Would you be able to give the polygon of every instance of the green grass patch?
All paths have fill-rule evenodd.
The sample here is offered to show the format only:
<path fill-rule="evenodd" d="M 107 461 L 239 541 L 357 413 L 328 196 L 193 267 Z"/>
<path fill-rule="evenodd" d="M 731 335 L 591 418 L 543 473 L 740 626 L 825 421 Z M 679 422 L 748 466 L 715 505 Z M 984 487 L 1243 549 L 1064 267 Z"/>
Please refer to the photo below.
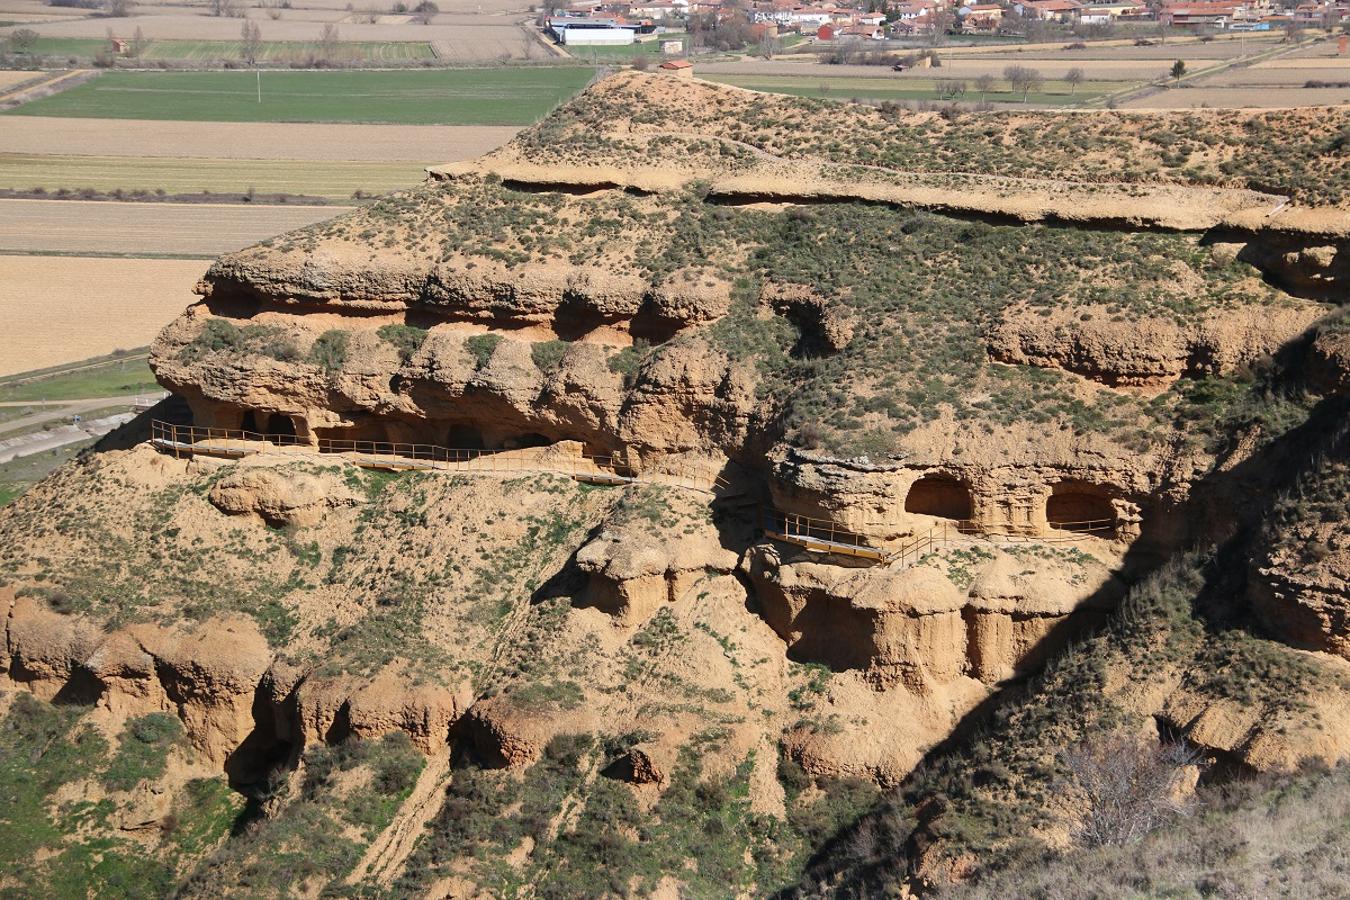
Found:
<path fill-rule="evenodd" d="M 707 80 L 764 92 L 839 101 L 935 101 L 948 98 L 939 97 L 936 79 L 896 79 L 861 77 L 823 77 L 709 74 L 703 77 Z M 1030 93 L 1026 100 L 1029 105 L 1065 105 L 1088 101 L 1125 84 L 1094 83 L 1072 92 L 1068 84 L 1047 79 L 1047 90 Z M 1023 104 L 1022 94 L 1009 91 L 1007 85 L 1001 84 L 984 96 L 986 102 Z M 951 79 L 967 82 L 967 92 L 958 99 L 964 102 L 975 102 L 982 99 L 972 79 Z"/>
<path fill-rule="evenodd" d="M 409 124 L 528 125 L 581 89 L 591 78 L 592 70 L 585 67 L 495 68 L 400 71 L 287 71 L 262 73 L 262 102 L 258 102 L 255 72 L 112 72 L 70 89 L 16 108 L 7 114 L 166 120 L 256 122 L 353 122 Z"/>
<path fill-rule="evenodd" d="M 0 379 L 0 402 L 76 400 L 127 395 L 162 390 L 151 373 L 145 356 L 125 357 L 91 365 L 83 364 L 62 369 L 44 370 L 46 374 L 25 373 Z"/>

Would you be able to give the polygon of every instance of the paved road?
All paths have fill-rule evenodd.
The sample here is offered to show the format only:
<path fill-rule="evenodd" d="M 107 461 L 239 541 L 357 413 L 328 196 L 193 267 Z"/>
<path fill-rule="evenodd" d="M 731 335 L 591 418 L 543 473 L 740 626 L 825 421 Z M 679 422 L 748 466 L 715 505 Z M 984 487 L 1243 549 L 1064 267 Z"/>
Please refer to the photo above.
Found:
<path fill-rule="evenodd" d="M 55 200 L 1 200 L 0 205 L 0 250 L 38 252 L 200 255 L 206 257 L 237 250 L 280 233 L 337 216 L 350 207 L 229 204 L 190 204 Z"/>
<path fill-rule="evenodd" d="M 52 421 L 56 421 L 89 411 L 121 405 L 131 406 L 139 399 L 159 399 L 168 394 L 161 392 L 149 392 L 141 394 L 99 398 L 92 398 L 69 401 L 24 401 L 0 402 L 0 407 L 26 407 L 39 406 L 46 407 L 45 411 L 5 422 L 0 422 L 0 434 L 31 429 Z"/>
<path fill-rule="evenodd" d="M 8 462 L 16 458 L 36 454 L 105 434 L 134 418 L 134 414 L 128 412 L 83 423 L 79 426 L 63 425 L 50 430 L 30 433 L 7 439 L 0 440 L 0 463 Z"/>

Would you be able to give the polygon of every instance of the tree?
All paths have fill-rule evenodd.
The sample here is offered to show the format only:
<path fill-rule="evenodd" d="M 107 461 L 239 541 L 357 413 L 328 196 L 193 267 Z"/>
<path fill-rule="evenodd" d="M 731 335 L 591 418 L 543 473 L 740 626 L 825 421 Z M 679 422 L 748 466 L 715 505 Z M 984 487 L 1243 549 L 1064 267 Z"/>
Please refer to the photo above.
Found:
<path fill-rule="evenodd" d="M 335 23 L 328 23 L 323 26 L 319 40 L 321 57 L 331 62 L 337 52 L 340 41 L 339 29 Z"/>
<path fill-rule="evenodd" d="M 936 83 L 936 91 L 940 99 L 953 99 L 965 95 L 967 88 L 967 84 L 965 81 L 953 79 L 939 79 Z"/>
<path fill-rule="evenodd" d="M 12 31 L 8 38 L 8 45 L 15 53 L 29 53 L 35 45 L 40 36 L 37 31 L 27 28 L 22 28 Z"/>
<path fill-rule="evenodd" d="M 133 37 L 130 43 L 128 52 L 131 57 L 139 59 L 144 53 L 148 46 L 149 42 L 140 26 L 137 26 L 134 32 Z"/>
<path fill-rule="evenodd" d="M 110 17 L 126 17 L 131 15 L 135 9 L 135 3 L 131 0 L 106 0 L 105 5 L 105 12 Z"/>
<path fill-rule="evenodd" d="M 261 48 L 262 36 L 260 25 L 251 19 L 246 19 L 241 29 L 241 57 L 250 65 L 255 65 Z"/>
<path fill-rule="evenodd" d="M 1079 67 L 1073 67 L 1065 75 L 1064 80 L 1071 86 L 1071 95 L 1076 95 L 1076 89 L 1085 79 L 1085 73 L 1083 69 Z"/>
<path fill-rule="evenodd" d="M 210 0 L 211 15 L 218 17 L 237 17 L 240 13 L 240 5 L 239 0 Z"/>
<path fill-rule="evenodd" d="M 1038 70 L 1018 65 L 1012 65 L 1004 68 L 1004 77 L 1009 83 L 1012 91 L 1023 93 L 1023 103 L 1027 102 L 1030 91 L 1039 87 L 1043 84 L 1043 79 Z"/>
<path fill-rule="evenodd" d="M 986 94 L 994 88 L 995 79 L 993 75 L 986 73 L 979 76 L 975 79 L 975 86 L 980 92 L 981 98 L 981 102 L 984 102 Z"/>
<path fill-rule="evenodd" d="M 1186 74 L 1186 65 L 1184 61 L 1180 60 L 1176 60 L 1171 68 L 1171 77 L 1175 80 L 1179 80 Z"/>
<path fill-rule="evenodd" d="M 1129 844 L 1186 812 L 1189 805 L 1188 778 L 1197 774 L 1198 755 L 1181 743 L 1161 743 L 1124 731 L 1094 737 L 1060 753 L 1060 761 L 1068 774 L 1061 793 L 1078 842 L 1088 847 Z"/>

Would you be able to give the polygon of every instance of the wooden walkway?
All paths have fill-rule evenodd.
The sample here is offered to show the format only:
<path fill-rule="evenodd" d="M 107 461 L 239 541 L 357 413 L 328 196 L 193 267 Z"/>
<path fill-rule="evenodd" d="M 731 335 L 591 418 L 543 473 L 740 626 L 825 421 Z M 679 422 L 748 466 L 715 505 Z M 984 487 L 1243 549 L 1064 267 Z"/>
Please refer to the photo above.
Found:
<path fill-rule="evenodd" d="M 869 536 L 867 528 L 851 529 L 832 521 L 771 509 L 766 512 L 762 527 L 767 537 L 802 547 L 808 551 L 864 559 L 881 565 L 906 567 L 937 548 L 961 541 L 979 541 L 994 544 L 1023 543 L 1054 543 L 1079 540 L 1088 536 L 1106 537 L 1115 533 L 1117 522 L 1105 519 L 1076 522 L 1049 522 L 1049 527 L 1060 534 L 1047 535 L 1029 530 L 983 528 L 972 520 L 952 520 L 933 525 L 926 532 L 915 535 L 897 547 Z"/>
<path fill-rule="evenodd" d="M 320 439 L 312 443 L 292 435 L 267 434 L 238 430 L 176 425 L 155 420 L 151 424 L 151 443 L 158 449 L 180 456 L 197 454 L 229 458 L 237 458 L 280 449 L 293 452 L 340 455 L 357 466 L 395 471 L 447 472 L 469 474 L 542 473 L 567 475 L 581 482 L 606 485 L 655 484 L 715 494 L 730 486 L 717 471 L 681 463 L 663 461 L 639 470 L 617 454 L 568 454 L 549 447 L 502 451 L 455 448 L 426 444 Z"/>
<path fill-rule="evenodd" d="M 681 464 L 664 463 L 639 471 L 617 454 L 567 454 L 550 447 L 503 451 L 449 448 L 426 444 L 320 439 L 315 443 L 293 436 L 170 424 L 156 420 L 152 424 L 152 445 L 177 456 L 202 454 L 232 459 L 280 449 L 302 453 L 335 454 L 358 466 L 395 471 L 421 471 L 471 474 L 542 473 L 565 475 L 581 482 L 610 485 L 657 484 L 716 495 L 730 485 L 717 472 Z M 766 537 L 817 553 L 854 558 L 886 566 L 910 566 L 937 548 L 961 541 L 981 541 L 996 544 L 1018 542 L 1052 543 L 1113 534 L 1118 523 L 1112 520 L 1048 523 L 1059 534 L 1047 535 L 1026 530 L 994 530 L 969 520 L 943 521 L 897 546 L 871 536 L 867 527 L 852 529 L 837 522 L 768 508 L 760 525 Z"/>

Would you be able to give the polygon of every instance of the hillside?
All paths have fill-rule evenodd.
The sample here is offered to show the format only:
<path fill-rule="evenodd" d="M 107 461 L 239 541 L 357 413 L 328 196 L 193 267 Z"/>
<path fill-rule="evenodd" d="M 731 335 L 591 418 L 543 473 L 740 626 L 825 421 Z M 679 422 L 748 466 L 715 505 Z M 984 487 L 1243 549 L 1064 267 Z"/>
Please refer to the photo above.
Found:
<path fill-rule="evenodd" d="M 1344 294 L 1350 207 L 1340 193 L 1347 112 L 1258 114 L 930 113 L 839 106 L 627 72 L 600 82 L 491 156 L 437 171 L 423 185 L 216 260 L 197 287 L 201 298 L 159 335 L 150 362 L 175 396 L 0 511 L 0 578 L 7 607 L 3 669 L 10 812 L 0 812 L 0 833 L 14 833 L 0 888 L 21 895 L 61 876 L 63 892 L 220 895 L 503 896 L 886 894 L 909 888 L 996 890 L 998 879 L 1075 849 L 1084 807 L 1064 800 L 1064 749 L 1123 734 L 1152 748 L 1183 740 L 1195 755 L 1165 773 L 1183 794 L 1340 763 L 1350 754 L 1345 428 L 1350 379 Z M 1272 140 L 1291 149 L 1267 166 Z"/>

